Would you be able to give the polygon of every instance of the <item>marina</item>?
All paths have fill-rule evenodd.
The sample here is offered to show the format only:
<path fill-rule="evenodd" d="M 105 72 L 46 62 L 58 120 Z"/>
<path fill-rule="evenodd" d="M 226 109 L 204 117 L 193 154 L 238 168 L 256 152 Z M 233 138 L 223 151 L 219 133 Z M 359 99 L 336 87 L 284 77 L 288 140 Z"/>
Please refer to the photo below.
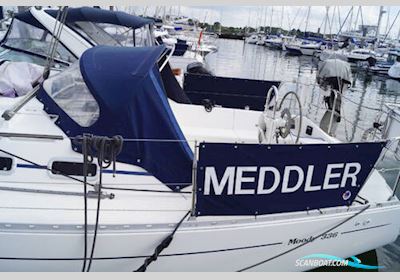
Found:
<path fill-rule="evenodd" d="M 349 34 L 325 39 L 301 38 L 288 34 L 267 34 L 265 26 L 242 40 L 222 38 L 187 17 L 167 18 L 166 8 L 157 8 L 154 18 L 133 12 L 95 7 L 75 7 L 47 8 L 27 7 L 12 16 L 0 45 L 0 193 L 0 271 L 310 271 L 314 260 L 335 259 L 362 270 L 399 271 L 400 241 L 400 203 L 398 199 L 400 176 L 400 82 L 397 78 L 399 40 L 393 40 L 381 51 L 391 29 L 388 18 L 387 33 L 381 43 L 379 22 L 374 42 L 364 47 L 351 45 Z M 373 250 L 377 251 L 377 264 L 355 257 Z M 349 11 L 357 24 L 361 8 L 352 7 Z M 308 7 L 304 16 L 306 33 L 312 9 Z M 268 21 L 265 7 L 258 23 Z M 327 8 L 324 28 L 330 23 Z"/>

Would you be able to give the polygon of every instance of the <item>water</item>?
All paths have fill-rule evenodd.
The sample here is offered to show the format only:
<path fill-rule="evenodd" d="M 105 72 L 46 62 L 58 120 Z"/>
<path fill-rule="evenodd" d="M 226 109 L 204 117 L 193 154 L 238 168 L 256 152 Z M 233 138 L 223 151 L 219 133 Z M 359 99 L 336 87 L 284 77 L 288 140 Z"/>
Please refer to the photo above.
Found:
<path fill-rule="evenodd" d="M 298 93 L 303 103 L 303 114 L 318 123 L 325 111 L 320 90 L 316 84 L 317 61 L 314 57 L 298 56 L 289 56 L 284 51 L 271 50 L 262 46 L 245 44 L 240 40 L 217 39 L 216 43 L 218 47 L 218 52 L 210 54 L 205 58 L 209 67 L 217 76 L 233 77 L 253 79 L 276 80 L 297 83 Z M 359 70 L 353 72 L 352 88 L 344 94 L 342 104 L 343 108 L 342 117 L 347 120 L 340 123 L 336 132 L 336 137 L 343 141 L 350 142 L 360 141 L 365 130 L 371 127 L 383 108 L 385 103 L 400 103 L 400 82 L 382 76 L 372 75 Z M 377 249 L 379 265 L 385 266 L 384 271 L 400 271 L 400 237 L 393 243 Z M 396 167 L 400 164 L 392 158 L 388 158 L 381 166 L 386 168 Z M 392 186 L 397 172 L 387 172 L 383 174 L 388 183 Z M 293 101 L 292 105 L 296 110 L 296 105 Z M 396 195 L 400 196 L 400 188 Z"/>

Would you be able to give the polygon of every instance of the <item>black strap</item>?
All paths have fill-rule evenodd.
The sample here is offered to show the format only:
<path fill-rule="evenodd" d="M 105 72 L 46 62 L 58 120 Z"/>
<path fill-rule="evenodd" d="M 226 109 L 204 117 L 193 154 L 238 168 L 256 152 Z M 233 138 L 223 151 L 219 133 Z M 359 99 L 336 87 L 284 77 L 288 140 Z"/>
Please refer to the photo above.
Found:
<path fill-rule="evenodd" d="M 142 266 L 141 266 L 134 272 L 144 272 L 146 271 L 148 266 L 154 261 L 156 261 L 159 255 L 163 250 L 169 246 L 173 239 L 173 237 L 175 233 L 185 219 L 191 212 L 192 211 L 188 211 L 185 215 L 179 222 L 176 226 L 173 232 L 166 237 L 155 249 L 154 254 L 146 258 Z"/>

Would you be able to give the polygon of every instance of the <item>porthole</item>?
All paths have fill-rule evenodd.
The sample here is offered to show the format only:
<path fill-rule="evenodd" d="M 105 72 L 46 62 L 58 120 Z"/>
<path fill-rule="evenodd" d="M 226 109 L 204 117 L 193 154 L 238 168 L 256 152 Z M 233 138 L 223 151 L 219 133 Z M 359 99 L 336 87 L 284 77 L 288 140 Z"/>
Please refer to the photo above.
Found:
<path fill-rule="evenodd" d="M 0 171 L 10 171 L 12 169 L 13 163 L 13 159 L 8 157 L 0 157 Z"/>
<path fill-rule="evenodd" d="M 61 175 L 78 176 L 84 176 L 83 169 L 83 163 L 66 161 L 54 161 L 51 166 L 51 170 L 52 174 L 58 175 L 63 174 Z M 87 165 L 87 175 L 88 177 L 92 177 L 96 176 L 97 170 L 97 166 L 92 163 Z"/>

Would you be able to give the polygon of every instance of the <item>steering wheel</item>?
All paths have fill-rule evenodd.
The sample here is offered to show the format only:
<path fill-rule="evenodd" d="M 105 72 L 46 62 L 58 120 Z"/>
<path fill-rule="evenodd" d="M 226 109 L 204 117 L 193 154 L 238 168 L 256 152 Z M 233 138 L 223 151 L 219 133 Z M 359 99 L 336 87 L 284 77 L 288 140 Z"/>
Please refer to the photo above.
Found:
<path fill-rule="evenodd" d="M 284 108 L 281 112 L 281 118 L 285 121 L 284 125 L 278 128 L 278 133 L 282 138 L 286 138 L 290 133 L 290 129 L 291 129 L 295 122 L 295 118 L 293 118 L 289 108 Z M 297 94 L 293 91 L 288 91 L 283 97 L 278 107 L 278 111 L 280 111 L 284 101 L 289 95 L 294 95 L 299 107 L 299 124 L 298 131 L 295 142 L 296 145 L 299 141 L 300 135 L 302 127 L 302 108 L 300 100 Z"/>

